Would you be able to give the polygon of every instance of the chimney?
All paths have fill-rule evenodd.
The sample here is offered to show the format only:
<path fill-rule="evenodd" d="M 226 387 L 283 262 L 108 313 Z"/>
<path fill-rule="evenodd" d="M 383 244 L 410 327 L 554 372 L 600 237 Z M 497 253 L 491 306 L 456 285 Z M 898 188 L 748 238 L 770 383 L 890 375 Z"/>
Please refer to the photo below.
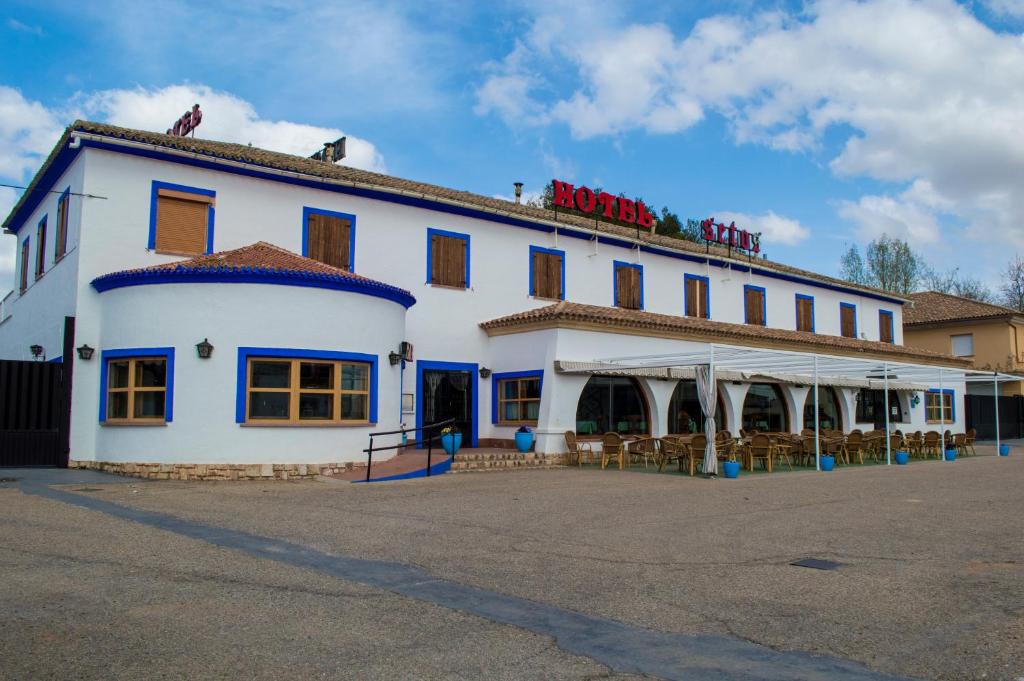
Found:
<path fill-rule="evenodd" d="M 514 186 L 515 200 L 517 204 L 521 203 L 522 190 L 524 182 L 514 182 Z"/>
<path fill-rule="evenodd" d="M 322 160 L 328 163 L 334 163 L 334 144 L 330 142 L 326 142 L 324 146 L 322 154 Z"/>

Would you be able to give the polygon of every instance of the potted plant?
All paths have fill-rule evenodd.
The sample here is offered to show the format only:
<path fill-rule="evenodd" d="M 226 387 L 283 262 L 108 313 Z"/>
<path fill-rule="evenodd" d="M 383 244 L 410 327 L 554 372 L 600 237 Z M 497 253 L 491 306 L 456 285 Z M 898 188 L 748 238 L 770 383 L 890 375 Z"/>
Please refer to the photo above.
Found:
<path fill-rule="evenodd" d="M 895 460 L 898 465 L 907 465 L 909 458 L 909 452 L 904 450 L 897 450 L 895 453 Z"/>
<path fill-rule="evenodd" d="M 821 454 L 819 458 L 820 466 L 821 471 L 833 471 L 835 466 L 835 458 L 833 455 L 825 454 Z"/>
<path fill-rule="evenodd" d="M 740 462 L 737 461 L 734 454 L 730 454 L 728 459 L 723 464 L 723 470 L 725 478 L 737 478 L 740 471 Z"/>
<path fill-rule="evenodd" d="M 519 427 L 515 434 L 515 443 L 519 452 L 524 453 L 528 452 L 533 445 L 534 439 L 534 435 L 531 429 L 527 426 L 524 425 Z"/>
<path fill-rule="evenodd" d="M 952 447 L 947 447 L 945 450 L 945 461 L 955 461 L 957 457 L 956 449 Z"/>
<path fill-rule="evenodd" d="M 999 456 L 1009 456 L 1010 452 L 1010 446 L 1007 444 L 1000 444 L 999 451 Z"/>
<path fill-rule="evenodd" d="M 454 426 L 448 426 L 441 430 L 441 442 L 445 452 L 451 457 L 461 448 L 462 440 L 462 435 L 459 429 Z"/>

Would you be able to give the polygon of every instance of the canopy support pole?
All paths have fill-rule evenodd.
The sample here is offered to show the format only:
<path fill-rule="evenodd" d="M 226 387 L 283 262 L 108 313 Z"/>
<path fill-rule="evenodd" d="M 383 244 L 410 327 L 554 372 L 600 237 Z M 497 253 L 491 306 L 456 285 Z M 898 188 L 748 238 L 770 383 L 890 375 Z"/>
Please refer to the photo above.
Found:
<path fill-rule="evenodd" d="M 994 378 L 993 382 L 994 390 L 995 414 L 996 453 L 998 456 L 1000 449 L 1000 433 L 999 410 L 999 385 L 997 375 L 994 371 Z"/>
<path fill-rule="evenodd" d="M 819 407 L 818 402 L 818 357 L 815 353 L 814 358 L 814 415 L 815 447 L 816 470 L 821 471 L 820 458 L 821 454 L 820 449 L 820 420 L 818 412 Z"/>
<path fill-rule="evenodd" d="M 886 418 L 885 420 L 886 426 L 885 430 L 886 444 L 886 464 L 891 466 L 891 447 L 890 424 L 890 413 L 887 363 L 883 361 L 884 394 L 885 414 Z"/>
<path fill-rule="evenodd" d="M 941 459 L 945 461 L 945 456 L 946 444 L 945 440 L 944 401 L 944 390 L 942 369 L 940 368 L 938 372 L 939 376 L 939 401 L 940 423 Z"/>

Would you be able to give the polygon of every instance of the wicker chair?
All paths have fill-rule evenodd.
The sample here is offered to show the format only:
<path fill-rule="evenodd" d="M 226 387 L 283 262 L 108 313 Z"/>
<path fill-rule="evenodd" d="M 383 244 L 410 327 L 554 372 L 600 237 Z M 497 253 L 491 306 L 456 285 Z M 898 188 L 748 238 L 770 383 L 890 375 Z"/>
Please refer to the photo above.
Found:
<path fill-rule="evenodd" d="M 703 434 L 697 434 L 692 437 L 687 453 L 690 475 L 694 476 L 698 466 L 703 467 L 703 463 L 707 442 L 707 437 Z M 682 467 L 682 460 L 679 465 Z"/>
<path fill-rule="evenodd" d="M 956 451 L 958 456 L 967 456 L 967 449 L 966 442 L 967 436 L 963 433 L 958 434 L 954 434 L 952 438 L 952 446 Z"/>
<path fill-rule="evenodd" d="M 977 455 L 977 453 L 974 446 L 976 438 L 976 428 L 971 428 L 966 432 L 965 445 L 965 454 L 968 450 L 971 455 Z"/>
<path fill-rule="evenodd" d="M 663 471 L 666 465 L 675 460 L 681 473 L 683 470 L 683 461 L 689 457 L 688 448 L 678 437 L 667 436 L 660 439 L 660 457 L 658 463 L 658 468 L 659 472 Z"/>
<path fill-rule="evenodd" d="M 631 465 L 635 460 L 642 460 L 646 469 L 651 461 L 658 466 L 660 455 L 660 440 L 653 438 L 641 438 L 626 444 L 627 465 Z"/>
<path fill-rule="evenodd" d="M 574 463 L 580 468 L 584 462 L 584 459 L 588 459 L 587 463 L 594 462 L 594 453 L 591 444 L 588 442 L 579 443 L 575 431 L 566 431 L 564 435 L 567 449 L 567 462 L 570 466 Z"/>
<path fill-rule="evenodd" d="M 943 455 L 940 449 L 940 434 L 936 431 L 929 431 L 924 434 L 923 443 L 921 449 L 922 456 L 927 459 L 929 456 L 934 454 L 936 457 L 941 459 Z"/>
<path fill-rule="evenodd" d="M 854 461 L 862 465 L 864 462 L 864 437 L 862 433 L 858 431 L 854 431 L 847 436 L 842 446 L 844 456 L 848 463 Z"/>
<path fill-rule="evenodd" d="M 916 431 L 915 433 L 909 434 L 905 437 L 905 444 L 909 455 L 914 456 L 922 456 L 923 438 L 921 431 Z"/>
<path fill-rule="evenodd" d="M 753 436 L 747 450 L 747 461 L 749 470 L 753 471 L 754 462 L 759 459 L 768 472 L 772 471 L 772 449 L 771 441 L 768 435 L 764 434 L 758 434 Z"/>
<path fill-rule="evenodd" d="M 622 438 L 618 433 L 612 432 L 607 432 L 602 436 L 601 467 L 603 471 L 611 461 L 616 460 L 620 469 L 624 469 L 626 461 L 624 443 Z"/>

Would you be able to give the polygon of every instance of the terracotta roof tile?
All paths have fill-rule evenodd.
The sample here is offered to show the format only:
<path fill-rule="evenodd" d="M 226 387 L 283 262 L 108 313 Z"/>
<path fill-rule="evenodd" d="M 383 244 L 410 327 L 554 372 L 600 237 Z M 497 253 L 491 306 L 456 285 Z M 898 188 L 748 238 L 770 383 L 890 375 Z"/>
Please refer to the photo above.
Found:
<path fill-rule="evenodd" d="M 246 145 L 170 135 L 78 120 L 69 127 L 12 212 L 12 217 L 32 191 L 41 176 L 74 131 L 154 145 L 181 151 L 344 182 L 463 204 L 524 219 L 556 222 L 627 239 L 639 239 L 644 243 L 700 257 L 707 255 L 717 258 L 731 258 L 738 263 L 747 263 L 764 269 L 900 300 L 902 296 L 759 258 L 749 259 L 730 253 L 725 247 L 706 245 L 632 229 L 613 224 L 500 199 L 315 160 L 299 156 L 266 150 Z M 9 227 L 10 215 L 3 226 Z"/>
<path fill-rule="evenodd" d="M 947 321 L 956 321 L 1011 316 L 1022 316 L 1020 313 L 1010 308 L 934 291 L 910 294 L 910 299 L 914 302 L 913 306 L 905 306 L 903 317 L 904 326 L 931 324 Z"/>
<path fill-rule="evenodd" d="M 485 331 L 493 332 L 520 327 L 572 325 L 601 328 L 639 330 L 659 335 L 712 342 L 782 346 L 793 350 L 838 355 L 872 356 L 894 360 L 965 367 L 970 363 L 952 356 L 921 349 L 886 343 L 806 332 L 715 321 L 692 317 L 675 316 L 636 310 L 603 307 L 563 301 L 552 305 L 517 313 L 479 324 Z"/>

